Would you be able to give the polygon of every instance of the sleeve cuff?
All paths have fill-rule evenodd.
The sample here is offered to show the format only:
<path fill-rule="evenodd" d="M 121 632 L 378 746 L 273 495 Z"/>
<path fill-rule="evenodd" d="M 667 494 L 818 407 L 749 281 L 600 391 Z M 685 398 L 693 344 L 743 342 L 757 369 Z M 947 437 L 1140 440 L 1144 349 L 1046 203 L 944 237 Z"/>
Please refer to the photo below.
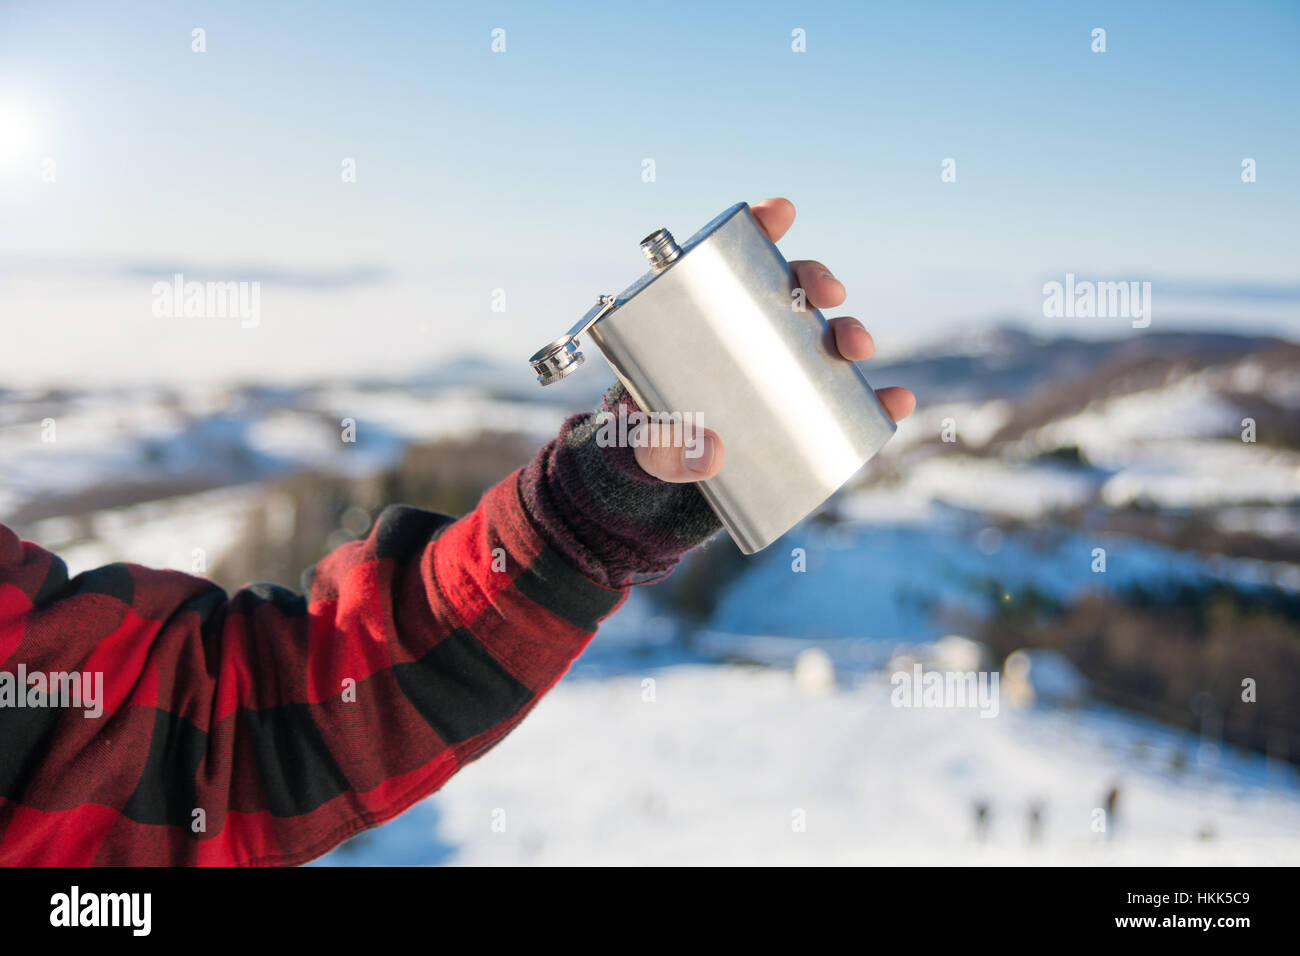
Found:
<path fill-rule="evenodd" d="M 686 552 L 706 542 L 722 525 L 695 485 L 668 483 L 646 474 L 636 462 L 631 446 L 604 446 L 597 440 L 604 416 L 638 409 L 620 383 L 608 390 L 601 409 L 569 417 L 559 433 L 520 474 L 520 492 L 527 512 L 548 542 L 593 581 L 615 588 L 658 580 L 670 573 Z"/>

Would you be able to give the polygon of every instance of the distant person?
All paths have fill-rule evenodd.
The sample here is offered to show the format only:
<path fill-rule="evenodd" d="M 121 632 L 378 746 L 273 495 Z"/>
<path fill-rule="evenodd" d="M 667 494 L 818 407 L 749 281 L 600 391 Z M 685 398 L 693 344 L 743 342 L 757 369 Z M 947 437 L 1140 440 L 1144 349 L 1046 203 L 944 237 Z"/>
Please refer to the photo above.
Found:
<path fill-rule="evenodd" d="M 1113 838 L 1117 823 L 1117 810 L 1120 794 L 1120 787 L 1116 783 L 1108 789 L 1105 798 L 1105 804 L 1107 831 L 1108 838 Z"/>
<path fill-rule="evenodd" d="M 988 802 L 984 800 L 976 800 L 973 805 L 976 839 L 980 842 L 986 842 L 988 837 L 991 818 L 991 808 Z"/>
<path fill-rule="evenodd" d="M 342 545 L 316 565 L 307 595 L 258 584 L 228 595 L 209 580 L 118 563 L 68 579 L 64 562 L 0 525 L 0 669 L 40 682 L 71 673 L 103 673 L 102 716 L 56 707 L 0 705 L 0 864 L 298 864 L 317 857 L 359 831 L 383 823 L 439 788 L 452 774 L 499 742 L 564 674 L 602 621 L 623 602 L 630 586 L 670 574 L 682 555 L 716 533 L 719 523 L 692 482 L 716 475 L 724 465 L 723 445 L 710 431 L 693 458 L 680 447 L 600 448 L 594 414 L 573 415 L 531 463 L 488 491 L 474 511 L 458 520 L 403 506 L 386 508 L 365 540 Z M 843 286 L 815 260 L 792 263 L 809 302 L 824 309 L 844 302 Z M 870 336 L 854 318 L 832 320 L 838 350 L 848 360 L 865 360 L 875 350 Z M 795 218 L 790 202 L 773 198 L 751 208 L 773 241 L 783 236 Z M 910 413 L 915 401 L 906 389 L 883 389 L 879 397 L 896 421 Z M 616 387 L 606 399 L 606 409 L 630 400 Z"/>
<path fill-rule="evenodd" d="M 1028 839 L 1031 844 L 1041 841 L 1043 819 L 1045 811 L 1045 806 L 1042 800 L 1035 800 L 1028 805 Z"/>

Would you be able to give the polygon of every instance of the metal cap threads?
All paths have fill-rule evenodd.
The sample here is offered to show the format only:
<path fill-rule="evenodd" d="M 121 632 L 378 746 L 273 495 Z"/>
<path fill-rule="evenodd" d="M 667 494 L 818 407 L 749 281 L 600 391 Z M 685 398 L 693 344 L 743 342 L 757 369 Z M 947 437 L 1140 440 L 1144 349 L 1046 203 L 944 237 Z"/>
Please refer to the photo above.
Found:
<path fill-rule="evenodd" d="M 675 241 L 670 231 L 662 227 L 639 242 L 641 251 L 649 262 L 653 271 L 657 273 L 665 269 L 681 255 L 681 249 Z"/>

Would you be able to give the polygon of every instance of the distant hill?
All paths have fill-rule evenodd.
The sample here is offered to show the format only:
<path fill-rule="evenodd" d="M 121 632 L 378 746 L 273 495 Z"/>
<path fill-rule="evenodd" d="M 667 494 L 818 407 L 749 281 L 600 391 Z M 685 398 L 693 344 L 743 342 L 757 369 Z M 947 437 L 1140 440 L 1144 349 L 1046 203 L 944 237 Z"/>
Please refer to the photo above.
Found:
<path fill-rule="evenodd" d="M 922 350 L 894 363 L 868 363 L 869 377 L 884 384 L 905 384 L 916 392 L 921 402 L 983 400 L 997 397 L 1018 398 L 1049 385 L 1055 386 L 1078 381 L 1105 369 L 1168 367 L 1180 362 L 1196 368 L 1231 361 L 1252 354 L 1275 353 L 1287 356 L 1300 367 L 1300 346 L 1277 338 L 1226 333 L 1158 332 L 1115 340 L 1084 340 L 1066 337 L 1046 339 L 1009 326 L 973 333 Z"/>

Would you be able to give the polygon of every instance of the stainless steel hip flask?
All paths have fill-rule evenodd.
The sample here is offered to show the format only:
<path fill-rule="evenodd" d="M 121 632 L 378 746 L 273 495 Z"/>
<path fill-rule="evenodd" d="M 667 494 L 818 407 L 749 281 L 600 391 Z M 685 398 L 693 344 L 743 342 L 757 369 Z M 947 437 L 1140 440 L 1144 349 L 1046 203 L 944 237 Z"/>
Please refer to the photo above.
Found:
<path fill-rule="evenodd" d="M 596 305 L 567 333 L 529 358 L 542 386 L 567 376 L 584 362 L 577 338 L 589 333 L 630 394 L 645 412 L 685 415 L 718 432 L 726 448 L 726 464 L 716 477 L 699 483 L 700 490 L 744 554 L 752 554 L 768 546 L 822 504 L 869 460 L 895 432 L 896 426 L 855 364 L 840 357 L 825 317 L 804 300 L 790 265 L 762 230 L 745 202 L 725 210 L 679 247 L 667 229 L 658 230 L 640 243 L 652 269 L 617 296 L 601 296 Z"/>

